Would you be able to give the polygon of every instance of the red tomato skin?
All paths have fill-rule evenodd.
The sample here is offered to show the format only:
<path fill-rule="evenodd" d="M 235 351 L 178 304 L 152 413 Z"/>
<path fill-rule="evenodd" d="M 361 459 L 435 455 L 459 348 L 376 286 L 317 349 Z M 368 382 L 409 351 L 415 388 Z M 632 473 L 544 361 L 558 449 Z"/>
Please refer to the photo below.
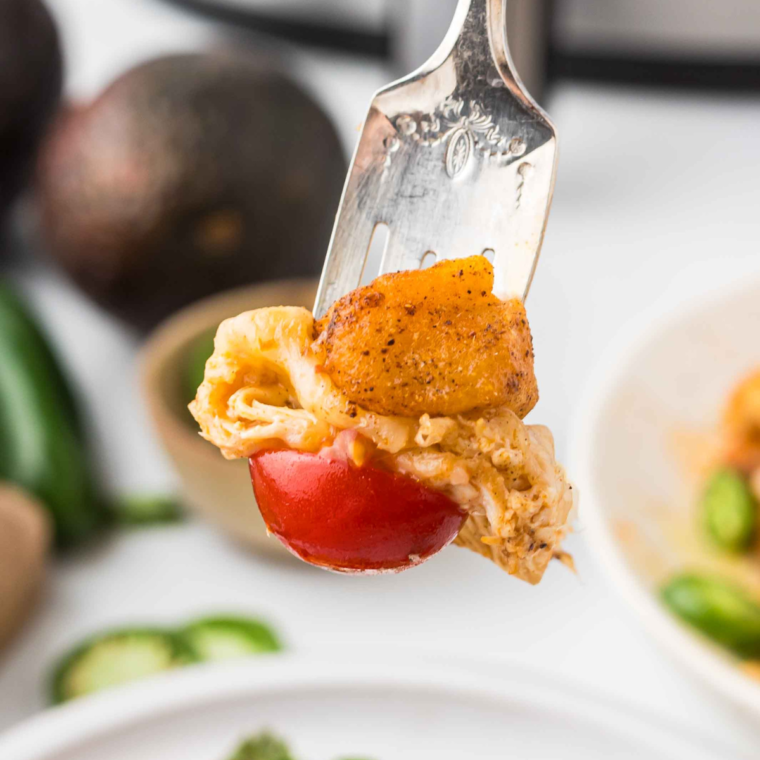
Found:
<path fill-rule="evenodd" d="M 419 564 L 441 550 L 456 537 L 468 515 L 445 494 L 426 487 L 412 478 L 367 466 L 359 467 L 347 460 L 287 450 L 273 450 L 258 453 L 249 460 L 254 493 L 267 528 L 288 548 L 306 562 L 342 572 L 359 573 L 396 572 Z"/>

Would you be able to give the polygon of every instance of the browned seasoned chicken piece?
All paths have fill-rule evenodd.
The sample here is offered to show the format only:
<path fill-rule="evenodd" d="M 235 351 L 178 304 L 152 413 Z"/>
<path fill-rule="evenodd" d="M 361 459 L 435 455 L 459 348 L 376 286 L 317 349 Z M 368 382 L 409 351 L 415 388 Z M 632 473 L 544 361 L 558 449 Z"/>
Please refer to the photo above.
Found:
<path fill-rule="evenodd" d="M 377 414 L 416 417 L 426 413 L 432 416 L 455 415 L 478 409 L 506 407 L 523 419 L 539 400 L 534 370 L 532 340 L 523 304 L 517 299 L 503 303 L 492 294 L 494 272 L 486 257 L 476 256 L 465 259 L 444 261 L 429 269 L 385 275 L 339 299 L 316 325 L 316 339 L 312 348 L 323 370 L 349 400 Z"/>

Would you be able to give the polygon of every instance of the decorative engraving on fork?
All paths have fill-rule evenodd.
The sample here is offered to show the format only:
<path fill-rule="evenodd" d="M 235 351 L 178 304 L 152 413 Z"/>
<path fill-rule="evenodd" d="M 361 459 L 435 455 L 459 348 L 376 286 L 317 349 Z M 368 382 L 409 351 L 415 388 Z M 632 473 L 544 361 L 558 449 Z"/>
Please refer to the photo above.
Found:
<path fill-rule="evenodd" d="M 425 147 L 432 147 L 448 141 L 445 157 L 446 171 L 452 179 L 460 175 L 466 168 L 477 148 L 484 156 L 492 158 L 516 158 L 524 154 L 528 147 L 520 137 L 510 138 L 501 134 L 500 127 L 476 100 L 467 101 L 450 96 L 445 99 L 432 114 L 403 114 L 395 118 L 394 127 L 402 138 L 410 139 Z M 393 151 L 389 150 L 385 166 L 391 166 Z"/>
<path fill-rule="evenodd" d="M 445 160 L 447 173 L 452 179 L 459 175 L 466 167 L 472 154 L 473 148 L 473 139 L 471 134 L 466 128 L 458 128 L 451 136 L 448 143 Z"/>
<path fill-rule="evenodd" d="M 517 188 L 517 195 L 515 208 L 519 210 L 521 203 L 524 189 L 528 178 L 533 168 L 529 162 L 522 162 L 518 168 L 519 182 Z"/>

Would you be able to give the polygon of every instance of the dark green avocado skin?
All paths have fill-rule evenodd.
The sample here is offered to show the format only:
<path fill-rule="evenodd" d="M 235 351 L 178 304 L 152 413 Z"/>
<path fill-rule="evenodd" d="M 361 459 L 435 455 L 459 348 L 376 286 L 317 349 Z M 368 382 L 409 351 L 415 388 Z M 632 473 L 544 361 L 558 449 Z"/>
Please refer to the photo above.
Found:
<path fill-rule="evenodd" d="M 48 11 L 40 0 L 0 0 L 0 227 L 10 205 L 29 178 L 39 143 L 59 100 L 62 86 L 63 66 L 59 39 L 56 27 Z"/>
<path fill-rule="evenodd" d="M 224 289 L 266 280 L 317 275 L 321 269 L 345 178 L 346 162 L 337 133 L 325 113 L 301 88 L 273 66 L 240 52 L 218 51 L 165 57 L 140 65 L 115 80 L 93 103 L 70 112 L 58 122 L 43 151 L 37 183 L 43 229 L 49 252 L 92 299 L 139 328 L 149 328 L 185 304 Z"/>

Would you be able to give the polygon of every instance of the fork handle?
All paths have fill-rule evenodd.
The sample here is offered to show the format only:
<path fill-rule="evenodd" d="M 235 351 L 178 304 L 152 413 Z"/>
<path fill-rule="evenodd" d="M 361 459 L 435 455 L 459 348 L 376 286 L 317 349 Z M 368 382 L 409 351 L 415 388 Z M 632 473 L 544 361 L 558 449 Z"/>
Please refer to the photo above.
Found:
<path fill-rule="evenodd" d="M 492 75 L 494 67 L 506 85 L 522 98 L 523 90 L 509 52 L 507 33 L 507 0 L 459 0 L 450 29 L 443 43 L 434 57 L 448 58 L 454 50 L 456 60 L 468 69 L 460 72 L 471 85 L 475 85 L 478 79 Z"/>

